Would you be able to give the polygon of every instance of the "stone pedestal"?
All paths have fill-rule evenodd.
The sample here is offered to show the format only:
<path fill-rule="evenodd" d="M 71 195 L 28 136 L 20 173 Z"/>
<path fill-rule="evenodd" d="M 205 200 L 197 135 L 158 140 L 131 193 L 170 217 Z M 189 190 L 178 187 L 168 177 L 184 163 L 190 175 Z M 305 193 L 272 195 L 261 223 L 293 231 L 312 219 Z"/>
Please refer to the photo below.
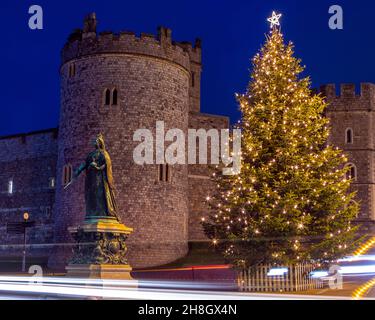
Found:
<path fill-rule="evenodd" d="M 119 279 L 128 280 L 132 279 L 130 273 L 132 269 L 128 263 L 126 256 L 127 252 L 126 240 L 133 229 L 125 226 L 119 222 L 114 218 L 108 217 L 99 217 L 94 219 L 86 219 L 81 226 L 70 227 L 69 230 L 76 242 L 76 244 L 73 249 L 73 255 L 66 269 L 68 277 L 96 278 L 99 279 Z"/>
<path fill-rule="evenodd" d="M 92 278 L 99 279 L 107 279 L 128 280 L 132 280 L 130 273 L 132 269 L 129 265 L 113 265 L 103 264 L 99 265 L 89 264 L 69 264 L 66 268 L 68 277 Z"/>

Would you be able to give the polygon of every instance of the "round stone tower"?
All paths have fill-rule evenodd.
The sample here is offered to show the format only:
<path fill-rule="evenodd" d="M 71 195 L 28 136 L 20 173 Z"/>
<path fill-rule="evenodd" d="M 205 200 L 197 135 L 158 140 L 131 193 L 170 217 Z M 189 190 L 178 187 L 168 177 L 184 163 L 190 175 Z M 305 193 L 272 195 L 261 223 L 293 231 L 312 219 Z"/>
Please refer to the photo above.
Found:
<path fill-rule="evenodd" d="M 115 34 L 108 32 L 97 34 L 95 13 L 85 18 L 84 27 L 73 32 L 62 50 L 61 81 L 61 110 L 59 132 L 56 202 L 54 210 L 56 250 L 49 262 L 51 267 L 63 268 L 70 255 L 72 240 L 66 228 L 82 223 L 85 214 L 84 193 L 84 180 L 82 176 L 64 191 L 63 185 L 69 177 L 70 166 L 74 169 L 82 162 L 93 147 L 91 142 L 100 131 L 106 139 L 106 146 L 112 158 L 114 179 L 121 222 L 134 229 L 134 233 L 129 237 L 129 262 L 134 267 L 146 267 L 164 264 L 184 256 L 187 252 L 188 232 L 187 228 L 188 212 L 188 173 L 186 165 L 174 165 L 167 168 L 162 165 L 137 165 L 133 159 L 133 150 L 141 142 L 133 141 L 133 135 L 136 130 L 142 128 L 150 129 L 155 136 L 156 121 L 164 121 L 165 131 L 171 128 L 180 128 L 187 134 L 188 122 L 191 68 L 189 55 L 186 44 L 172 43 L 171 30 L 159 27 L 158 37 L 142 33 L 139 38 L 132 32 L 122 32 Z"/>

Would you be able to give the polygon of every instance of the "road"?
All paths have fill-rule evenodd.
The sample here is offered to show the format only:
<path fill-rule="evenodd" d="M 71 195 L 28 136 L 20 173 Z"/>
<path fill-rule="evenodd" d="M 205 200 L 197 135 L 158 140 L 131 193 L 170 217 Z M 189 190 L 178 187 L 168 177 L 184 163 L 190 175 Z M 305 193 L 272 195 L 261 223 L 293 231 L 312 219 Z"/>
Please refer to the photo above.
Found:
<path fill-rule="evenodd" d="M 323 289 L 297 294 L 269 294 L 216 291 L 217 288 L 211 283 L 201 283 L 161 281 L 112 281 L 77 279 L 71 279 L 64 277 L 51 277 L 35 278 L 15 276 L 0 276 L 0 299 L 100 299 L 126 299 L 169 300 L 269 300 L 340 299 L 352 299 L 353 292 L 359 287 L 375 276 L 375 275 L 361 275 L 357 276 L 344 276 L 344 288 L 341 290 Z M 375 298 L 375 288 L 371 288 L 365 296 Z"/>
<path fill-rule="evenodd" d="M 240 300 L 286 300 L 305 299 L 309 300 L 326 299 L 327 297 L 312 295 L 266 294 L 231 292 L 221 292 L 202 290 L 160 288 L 162 285 L 171 287 L 171 283 L 141 283 L 133 281 L 100 281 L 89 283 L 82 281 L 78 282 L 77 279 L 55 278 L 43 278 L 43 283 L 30 283 L 28 279 L 11 279 L 9 276 L 6 280 L 4 277 L 0 281 L 0 299 L 35 299 L 39 300 L 62 299 L 126 299 L 149 300 L 212 300 L 217 301 Z M 329 299 L 342 299 L 342 297 L 335 297 L 333 296 Z M 147 284 L 148 288 L 144 288 Z"/>
<path fill-rule="evenodd" d="M 343 276 L 343 288 L 336 290 L 327 288 L 294 294 L 268 294 L 235 292 L 233 288 L 229 288 L 233 291 L 223 291 L 223 283 L 218 283 L 195 281 L 161 281 L 149 280 L 133 281 L 85 279 L 68 278 L 63 276 L 57 277 L 14 276 L 6 275 L 0 276 L 0 299 L 131 299 L 166 300 L 267 300 L 323 299 L 352 299 L 356 297 L 361 298 L 375 298 L 375 248 L 364 255 L 346 258 L 339 262 Z"/>

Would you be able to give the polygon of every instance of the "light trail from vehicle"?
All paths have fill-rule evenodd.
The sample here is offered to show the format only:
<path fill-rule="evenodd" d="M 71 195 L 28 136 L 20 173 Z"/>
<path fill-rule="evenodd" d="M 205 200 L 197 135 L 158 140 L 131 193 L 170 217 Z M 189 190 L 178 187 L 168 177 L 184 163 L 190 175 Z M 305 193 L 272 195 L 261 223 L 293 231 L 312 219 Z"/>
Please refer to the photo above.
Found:
<path fill-rule="evenodd" d="M 37 279 L 44 282 L 35 284 L 31 282 L 37 280 L 32 277 L 1 277 L 0 282 L 0 298 L 8 299 L 11 297 L 20 296 L 23 300 L 25 296 L 29 297 L 45 299 L 46 297 L 68 299 L 96 299 L 94 298 L 111 299 L 164 300 L 266 300 L 302 300 L 339 299 L 349 299 L 344 297 L 335 297 L 308 295 L 266 294 L 235 292 L 232 293 L 224 292 L 200 291 L 188 290 L 141 288 L 136 287 L 137 282 L 127 281 L 108 281 L 91 279 L 51 278 L 43 278 Z M 127 286 L 132 285 L 132 287 L 120 286 L 120 282 Z M 160 281 L 155 284 L 160 286 Z M 183 284 L 179 283 L 180 287 Z"/>
<path fill-rule="evenodd" d="M 367 261 L 375 261 L 375 255 L 353 255 L 355 256 L 350 256 L 337 260 L 339 262 L 350 262 Z"/>

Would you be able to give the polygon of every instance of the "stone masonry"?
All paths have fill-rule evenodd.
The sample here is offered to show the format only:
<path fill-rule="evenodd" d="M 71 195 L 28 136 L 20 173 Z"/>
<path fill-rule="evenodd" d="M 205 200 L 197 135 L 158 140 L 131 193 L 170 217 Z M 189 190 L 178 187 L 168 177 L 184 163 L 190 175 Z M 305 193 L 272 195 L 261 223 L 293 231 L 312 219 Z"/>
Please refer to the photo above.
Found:
<path fill-rule="evenodd" d="M 31 221 L 36 221 L 36 226 L 28 231 L 27 242 L 33 244 L 29 250 L 35 257 L 47 257 L 50 252 L 50 245 L 53 241 L 53 212 L 55 197 L 55 190 L 53 184 L 56 174 L 57 146 L 57 129 L 52 129 L 33 133 L 17 135 L 0 138 L 0 164 L 1 168 L 0 175 L 0 244 L 0 257 L 19 257 L 22 251 L 23 239 L 22 235 L 7 234 L 5 225 L 9 222 L 17 222 L 22 221 L 24 212 L 29 212 Z M 12 193 L 9 193 L 9 185 L 12 181 Z"/>
<path fill-rule="evenodd" d="M 352 190 L 357 192 L 357 200 L 360 204 L 361 209 L 358 217 L 358 221 L 366 229 L 373 232 L 375 231 L 375 174 L 374 170 L 375 160 L 375 85 L 370 83 L 362 83 L 358 95 L 354 84 L 342 84 L 340 88 L 340 92 L 336 94 L 336 86 L 333 84 L 326 85 L 321 87 L 321 92 L 326 98 L 329 105 L 326 114 L 330 118 L 331 126 L 331 131 L 329 143 L 333 144 L 345 151 L 349 158 L 348 165 L 355 167 L 355 177 L 352 186 Z M 351 130 L 352 141 L 347 141 L 347 131 Z"/>
<path fill-rule="evenodd" d="M 37 186 L 42 184 L 39 171 L 51 167 L 51 175 L 56 178 L 56 188 L 50 191 L 50 198 L 45 198 L 44 206 L 53 206 L 53 215 L 48 226 L 53 228 L 53 239 L 43 239 L 39 241 L 54 243 L 54 250 L 45 254 L 49 259 L 49 267 L 62 270 L 71 254 L 73 242 L 67 228 L 81 223 L 85 215 L 84 198 L 84 181 L 82 177 L 64 191 L 63 184 L 64 167 L 69 165 L 76 169 L 92 149 L 91 142 L 100 131 L 105 136 L 107 148 L 112 158 L 120 219 L 125 224 L 135 229 L 129 240 L 129 262 L 134 267 L 147 267 L 169 263 L 187 254 L 189 240 L 204 239 L 200 224 L 200 217 L 205 212 L 204 200 L 209 191 L 208 170 L 204 164 L 198 170 L 184 165 L 169 165 L 169 181 L 160 181 L 160 165 L 136 165 L 133 160 L 133 150 L 140 143 L 132 140 L 136 129 L 147 128 L 155 134 L 156 121 L 164 121 L 166 131 L 171 128 L 179 128 L 187 135 L 188 128 L 229 128 L 228 118 L 200 113 L 201 48 L 199 39 L 193 44 L 172 41 L 171 30 L 163 27 L 159 28 L 157 36 L 143 33 L 139 36 L 126 31 L 115 34 L 111 32 L 96 33 L 96 14 L 91 14 L 84 20 L 84 28 L 73 31 L 61 52 L 61 108 L 58 138 L 53 146 L 45 145 L 50 151 L 52 159 L 44 159 L 34 139 L 47 139 L 50 133 L 38 133 L 17 137 L 4 137 L 0 142 L 0 146 L 9 145 L 5 159 L 7 168 L 0 177 L 1 190 L 6 194 L 8 179 L 13 176 L 18 198 L 12 195 L 13 202 L 5 201 L 8 197 L 0 198 L 0 210 L 11 211 L 20 216 L 25 199 L 21 189 L 28 188 L 31 180 Z M 28 168 L 22 167 L 26 172 L 19 176 L 15 166 L 24 149 L 29 148 L 35 151 L 26 161 L 38 157 L 39 167 Z M 111 91 L 111 101 L 106 101 L 106 91 Z M 117 93 L 117 102 L 112 96 L 114 89 Z"/>
<path fill-rule="evenodd" d="M 173 42 L 171 35 L 171 29 L 160 27 L 157 36 L 143 33 L 139 36 L 127 31 L 116 34 L 111 32 L 96 33 L 96 14 L 91 14 L 85 19 L 83 29 L 77 29 L 70 36 L 61 53 L 61 108 L 59 128 L 0 138 L 0 223 L 1 235 L 0 258 L 19 256 L 22 237 L 7 235 L 5 231 L 7 222 L 21 221 L 23 212 L 28 211 L 31 219 L 38 223 L 28 234 L 29 254 L 45 258 L 51 268 L 63 269 L 72 252 L 73 242 L 67 228 L 81 223 L 85 215 L 84 198 L 84 181 L 83 176 L 64 191 L 63 184 L 64 167 L 77 168 L 92 148 L 91 141 L 100 132 L 105 135 L 107 148 L 112 158 L 120 217 L 123 223 L 135 229 L 129 240 L 129 262 L 134 268 L 156 266 L 171 262 L 186 255 L 189 241 L 206 241 L 199 221 L 208 209 L 204 202 L 206 197 L 214 187 L 209 177 L 209 168 L 205 165 L 170 165 L 167 181 L 160 179 L 161 165 L 136 165 L 133 160 L 133 150 L 140 143 L 132 140 L 136 129 L 147 128 L 155 134 L 156 121 L 164 121 L 166 130 L 179 127 L 186 135 L 188 129 L 221 129 L 229 127 L 228 117 L 200 113 L 201 47 L 200 39 L 193 45 L 187 42 Z M 356 95 L 354 85 L 342 85 L 340 95 L 336 95 L 335 85 L 323 86 L 321 90 L 330 104 L 326 114 L 331 120 L 331 131 L 330 142 L 345 150 L 355 171 L 356 178 L 352 188 L 358 191 L 357 200 L 361 202 L 361 211 L 358 220 L 373 229 L 375 218 L 374 196 L 375 126 L 375 84 L 361 84 L 361 94 Z M 348 128 L 353 132 L 353 142 L 347 143 L 346 138 Z M 9 182 L 13 190 L 9 194 Z"/>

